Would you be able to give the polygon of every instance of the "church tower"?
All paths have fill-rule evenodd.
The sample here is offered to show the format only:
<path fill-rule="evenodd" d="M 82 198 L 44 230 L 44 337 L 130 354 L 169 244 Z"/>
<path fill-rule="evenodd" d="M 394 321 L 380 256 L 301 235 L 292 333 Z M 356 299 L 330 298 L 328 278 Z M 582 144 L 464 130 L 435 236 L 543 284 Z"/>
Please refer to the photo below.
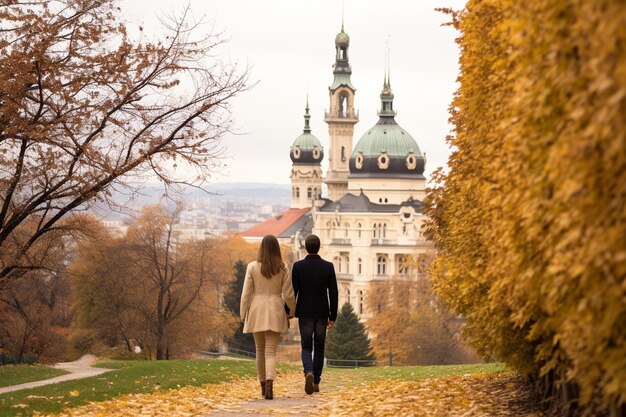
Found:
<path fill-rule="evenodd" d="M 329 128 L 329 166 L 325 181 L 328 188 L 328 198 L 334 201 L 339 199 L 347 192 L 349 169 L 349 161 L 352 150 L 352 143 L 354 126 L 358 121 L 358 113 L 354 108 L 354 99 L 356 90 L 350 81 L 351 69 L 348 56 L 349 36 L 344 32 L 343 23 L 341 31 L 335 38 L 336 54 L 336 61 L 334 65 L 334 78 L 333 83 L 329 88 L 330 108 L 325 114 L 325 120 Z"/>
<path fill-rule="evenodd" d="M 304 118 L 304 127 L 303 132 L 294 142 L 290 150 L 290 157 L 292 161 L 291 179 L 292 189 L 291 208 L 311 208 L 314 200 L 318 199 L 321 194 L 322 184 L 322 179 L 321 162 L 323 158 L 323 149 L 319 140 L 311 133 L 309 108 L 308 99 L 307 100 Z"/>

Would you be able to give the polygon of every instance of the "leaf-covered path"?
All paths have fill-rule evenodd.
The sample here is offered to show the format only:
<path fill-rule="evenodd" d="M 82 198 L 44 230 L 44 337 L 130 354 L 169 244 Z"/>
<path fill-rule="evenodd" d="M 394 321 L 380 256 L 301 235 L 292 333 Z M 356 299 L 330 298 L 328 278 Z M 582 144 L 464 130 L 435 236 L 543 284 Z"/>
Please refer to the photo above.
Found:
<path fill-rule="evenodd" d="M 322 392 L 308 397 L 303 391 L 303 379 L 300 373 L 280 373 L 275 384 L 275 399 L 271 401 L 261 399 L 258 381 L 251 378 L 244 378 L 228 383 L 198 387 L 185 387 L 175 390 L 126 396 L 69 410 L 64 416 L 190 416 L 223 417 L 272 415 L 277 416 L 297 416 L 301 415 L 322 416 L 466 416 L 478 417 L 490 416 L 509 416 L 544 417 L 531 407 L 531 394 L 523 385 L 518 377 L 509 373 L 494 373 L 425 379 L 414 381 L 379 381 L 371 382 L 354 379 L 354 374 L 339 371 L 327 373 L 321 386 Z"/>

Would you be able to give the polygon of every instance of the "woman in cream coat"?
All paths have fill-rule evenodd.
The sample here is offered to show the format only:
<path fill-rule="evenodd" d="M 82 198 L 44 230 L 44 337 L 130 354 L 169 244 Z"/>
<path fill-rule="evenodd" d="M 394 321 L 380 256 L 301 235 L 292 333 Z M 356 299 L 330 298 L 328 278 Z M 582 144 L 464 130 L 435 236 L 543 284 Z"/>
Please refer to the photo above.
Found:
<path fill-rule="evenodd" d="M 267 235 L 262 240 L 256 261 L 249 263 L 246 272 L 241 299 L 240 316 L 244 324 L 243 333 L 253 333 L 256 349 L 256 366 L 263 396 L 267 399 L 273 399 L 273 382 L 275 377 L 276 359 L 276 350 L 281 338 L 281 333 L 287 332 L 289 321 L 295 311 L 295 299 L 291 281 L 290 272 L 282 260 L 279 244 L 276 237 L 272 235 Z M 285 303 L 289 309 L 289 319 L 286 313 Z"/>

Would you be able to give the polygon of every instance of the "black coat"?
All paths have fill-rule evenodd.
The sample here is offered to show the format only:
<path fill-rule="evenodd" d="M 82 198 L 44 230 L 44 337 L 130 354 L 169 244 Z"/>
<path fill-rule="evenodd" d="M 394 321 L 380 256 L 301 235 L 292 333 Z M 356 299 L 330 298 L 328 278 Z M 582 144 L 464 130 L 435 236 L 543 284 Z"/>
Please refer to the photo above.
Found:
<path fill-rule="evenodd" d="M 297 317 L 320 318 L 327 318 L 331 321 L 335 321 L 337 316 L 338 304 L 338 295 L 337 282 L 334 267 L 332 263 L 324 260 L 318 255 L 313 255 L 309 254 L 302 260 L 295 262 L 292 269 L 292 283 L 297 302 L 295 316 Z"/>

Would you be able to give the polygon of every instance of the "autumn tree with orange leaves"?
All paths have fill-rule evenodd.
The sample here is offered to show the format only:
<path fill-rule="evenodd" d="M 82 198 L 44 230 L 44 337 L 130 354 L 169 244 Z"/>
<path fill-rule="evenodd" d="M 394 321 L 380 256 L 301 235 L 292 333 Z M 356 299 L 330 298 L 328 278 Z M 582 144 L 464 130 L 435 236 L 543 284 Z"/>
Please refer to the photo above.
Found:
<path fill-rule="evenodd" d="M 220 343 L 223 338 L 233 334 L 239 320 L 222 307 L 222 300 L 233 276 L 233 258 L 246 257 L 257 249 L 254 245 L 245 243 L 241 238 L 192 240 L 181 240 L 175 227 L 176 213 L 169 213 L 161 206 L 144 207 L 141 216 L 130 227 L 125 236 L 117 238 L 102 234 L 96 239 L 82 241 L 78 248 L 78 255 L 70 267 L 76 331 L 75 343 L 88 351 L 93 348 L 91 339 L 110 346 L 123 345 L 130 351 L 139 345 L 147 358 L 164 359 L 184 356 L 203 348 Z"/>
<path fill-rule="evenodd" d="M 449 141 L 453 149 L 447 170 L 434 173 L 434 187 L 428 194 L 425 211 L 430 219 L 427 235 L 439 251 L 432 270 L 436 292 L 466 319 L 466 337 L 480 352 L 503 361 L 535 382 L 539 399 L 562 407 L 561 415 L 595 415 L 626 416 L 626 117 L 626 8 L 623 0 L 524 0 L 469 0 L 461 11 L 451 13 L 461 51 L 459 86 L 450 109 L 454 132 Z"/>
<path fill-rule="evenodd" d="M 216 49 L 223 41 L 220 34 L 208 33 L 190 21 L 186 9 L 181 15 L 163 20 L 167 35 L 153 42 L 132 39 L 120 19 L 120 11 L 112 0 L 43 0 L 35 2 L 20 0 L 0 3 L 0 284 L 42 267 L 41 255 L 46 249 L 45 236 L 81 229 L 74 219 L 74 211 L 95 202 L 107 201 L 114 189 L 134 190 L 130 178 L 156 176 L 166 184 L 200 182 L 219 164 L 220 140 L 231 127 L 228 110 L 231 99 L 248 87 L 246 71 L 216 60 Z M 185 166 L 198 175 L 190 178 L 174 176 L 172 167 Z"/>

